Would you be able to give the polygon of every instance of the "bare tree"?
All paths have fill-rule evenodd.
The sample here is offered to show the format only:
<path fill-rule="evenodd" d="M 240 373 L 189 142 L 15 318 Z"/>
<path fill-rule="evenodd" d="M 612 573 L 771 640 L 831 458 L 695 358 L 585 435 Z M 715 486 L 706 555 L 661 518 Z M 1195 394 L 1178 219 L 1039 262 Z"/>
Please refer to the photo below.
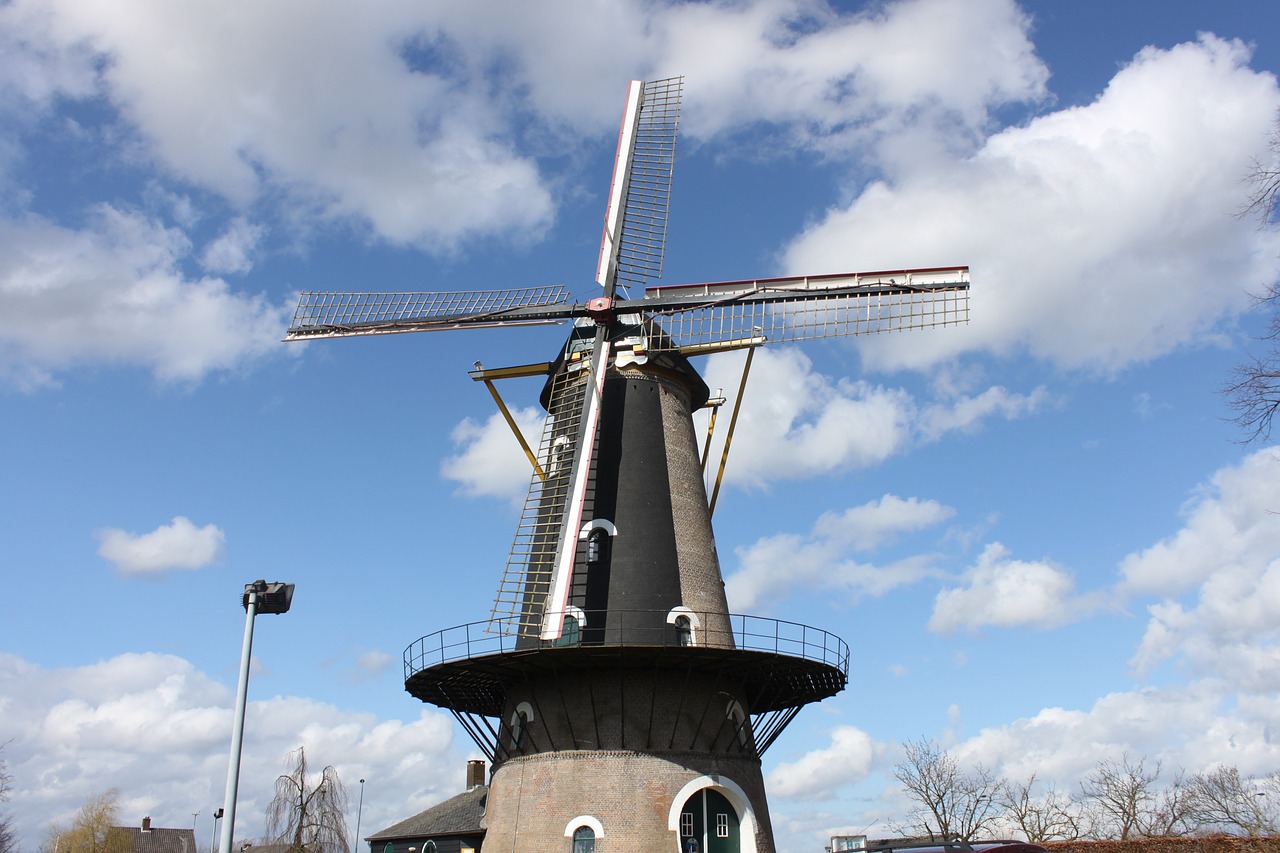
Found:
<path fill-rule="evenodd" d="M 955 758 L 933 741 L 923 740 L 904 742 L 904 760 L 893 768 L 893 774 L 916 804 L 904 825 L 897 828 L 904 834 L 925 836 L 938 840 L 969 840 L 990 829 L 999 817 L 997 797 L 1003 783 L 994 773 L 977 764 L 969 773 L 961 769 Z"/>
<path fill-rule="evenodd" d="M 1079 840 L 1085 833 L 1082 809 L 1068 797 L 1061 795 L 1051 784 L 1045 793 L 1037 794 L 1035 790 L 1037 779 L 1034 773 L 1026 782 L 1007 781 L 1001 786 L 997 799 L 1004 812 L 1004 817 L 1020 830 L 1027 841 L 1035 843 L 1059 840 Z"/>
<path fill-rule="evenodd" d="M 1254 836 L 1271 835 L 1280 831 L 1280 816 L 1276 813 L 1280 806 L 1275 795 L 1280 792 L 1280 778 L 1275 774 L 1260 780 L 1242 778 L 1236 767 L 1220 767 L 1210 772 L 1193 776 L 1188 784 L 1188 803 L 1190 815 L 1204 828 L 1212 828 Z"/>
<path fill-rule="evenodd" d="M 16 835 L 9 812 L 0 812 L 0 853 L 17 853 Z M 7 764 L 4 758 L 0 755 L 0 804 L 7 802 L 10 796 L 13 780 L 12 774 L 8 771 Z M 4 745 L 0 745 L 0 753 L 3 752 Z"/>
<path fill-rule="evenodd" d="M 1120 761 L 1108 759 L 1100 763 L 1081 785 L 1082 795 L 1094 805 L 1101 819 L 1094 833 L 1124 840 L 1143 837 L 1157 837 L 1186 834 L 1189 828 L 1184 784 L 1180 773 L 1172 784 L 1162 788 L 1157 785 L 1163 765 L 1159 760 L 1149 767 L 1145 758 L 1134 759 L 1126 752 Z"/>
<path fill-rule="evenodd" d="M 1273 223 L 1280 211 L 1280 116 L 1268 144 L 1271 160 L 1265 163 L 1261 161 L 1255 160 L 1249 174 L 1245 176 L 1245 181 L 1250 187 L 1250 193 L 1242 215 L 1259 217 L 1265 225 Z"/>
<path fill-rule="evenodd" d="M 64 830 L 58 827 L 50 827 L 46 846 L 58 853 L 121 853 L 127 845 L 127 837 L 122 833 L 113 833 L 109 830 L 119 822 L 119 791 L 115 787 L 93 796 L 80 808 L 69 829 Z"/>
<path fill-rule="evenodd" d="M 274 841 L 290 845 L 290 853 L 350 853 L 345 816 L 348 806 L 348 795 L 334 768 L 330 765 L 324 768 L 317 783 L 313 787 L 307 776 L 307 766 L 304 748 L 288 754 L 293 771 L 276 779 L 275 794 L 268 808 L 267 833 Z"/>
<path fill-rule="evenodd" d="M 1223 390 L 1230 407 L 1235 413 L 1234 422 L 1246 433 L 1246 441 L 1269 439 L 1275 415 L 1280 408 L 1280 284 L 1273 282 L 1257 298 L 1259 305 L 1272 313 L 1268 332 L 1262 336 L 1264 355 L 1250 356 L 1249 360 L 1237 367 Z M 1270 162 L 1255 161 L 1252 170 L 1244 179 L 1251 189 L 1242 216 L 1257 216 L 1263 227 L 1274 227 L 1280 219 L 1280 120 L 1269 141 Z"/>

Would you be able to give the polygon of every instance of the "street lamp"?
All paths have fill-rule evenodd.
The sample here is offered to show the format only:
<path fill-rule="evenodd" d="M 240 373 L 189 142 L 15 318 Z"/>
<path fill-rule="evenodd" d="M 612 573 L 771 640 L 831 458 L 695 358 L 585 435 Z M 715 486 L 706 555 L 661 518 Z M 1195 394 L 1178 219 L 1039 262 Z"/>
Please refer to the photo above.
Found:
<path fill-rule="evenodd" d="M 359 779 L 360 791 L 355 837 L 353 841 L 352 849 L 352 853 L 358 853 L 358 847 L 363 798 L 365 778 Z"/>
<path fill-rule="evenodd" d="M 213 831 L 211 836 L 210 853 L 214 853 L 217 848 L 218 842 L 218 822 L 223 816 L 224 812 L 224 808 L 218 808 L 213 813 Z"/>
<path fill-rule="evenodd" d="M 234 715 L 226 793 L 223 808 L 225 815 L 219 847 L 219 853 L 230 853 L 233 838 L 239 770 L 243 739 L 243 732 L 254 622 L 257 613 L 283 614 L 289 611 L 294 590 L 294 584 L 258 580 L 245 586 L 241 604 L 246 609 L 246 624 L 243 643 L 236 706 Z"/>

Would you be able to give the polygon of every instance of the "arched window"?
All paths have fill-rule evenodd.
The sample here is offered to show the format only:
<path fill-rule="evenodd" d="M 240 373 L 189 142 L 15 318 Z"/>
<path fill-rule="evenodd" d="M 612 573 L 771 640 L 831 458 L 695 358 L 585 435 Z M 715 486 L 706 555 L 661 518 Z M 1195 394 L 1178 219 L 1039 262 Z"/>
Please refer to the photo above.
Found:
<path fill-rule="evenodd" d="M 574 830 L 572 837 L 572 853 L 595 853 L 595 840 L 596 836 L 594 830 L 589 826 L 581 826 Z"/>
<path fill-rule="evenodd" d="M 677 639 L 678 645 L 683 647 L 693 645 L 693 638 L 692 623 L 688 616 L 680 615 L 675 619 L 674 623 L 677 633 Z"/>
<path fill-rule="evenodd" d="M 423 844 L 422 853 L 437 853 L 437 846 L 434 840 L 428 840 Z"/>
<path fill-rule="evenodd" d="M 605 833 L 603 826 L 596 817 L 589 815 L 577 815 L 565 825 L 564 836 L 571 841 L 570 853 L 595 853 L 596 839 L 604 837 Z"/>
<path fill-rule="evenodd" d="M 562 628 L 560 637 L 553 641 L 553 645 L 559 647 L 580 645 L 581 641 L 581 632 L 582 626 L 585 621 L 584 615 L 580 608 L 570 605 L 562 620 Z"/>
<path fill-rule="evenodd" d="M 385 845 L 383 849 L 383 853 L 394 853 L 394 848 L 393 844 L 389 842 Z"/>
<path fill-rule="evenodd" d="M 514 748 L 519 749 L 523 746 L 525 738 L 527 734 L 528 722 L 528 716 L 522 711 L 518 711 L 513 721 L 513 744 Z"/>
<path fill-rule="evenodd" d="M 726 709 L 726 718 L 734 728 L 735 736 L 740 747 L 746 748 L 748 744 L 748 733 L 745 713 L 740 703 L 736 699 L 729 702 Z"/>
<path fill-rule="evenodd" d="M 566 615 L 563 620 L 562 632 L 561 639 L 568 645 L 577 645 L 580 640 L 580 624 L 578 618 L 572 615 Z"/>
<path fill-rule="evenodd" d="M 509 722 L 511 734 L 512 751 L 522 750 L 527 740 L 529 724 L 534 718 L 532 706 L 527 702 L 520 702 L 509 718 Z"/>
<path fill-rule="evenodd" d="M 667 623 L 673 626 L 676 632 L 675 641 L 679 646 L 691 646 L 698 645 L 700 640 L 699 633 L 701 626 L 700 620 L 697 614 L 687 607 L 680 605 L 668 612 L 666 619 Z"/>

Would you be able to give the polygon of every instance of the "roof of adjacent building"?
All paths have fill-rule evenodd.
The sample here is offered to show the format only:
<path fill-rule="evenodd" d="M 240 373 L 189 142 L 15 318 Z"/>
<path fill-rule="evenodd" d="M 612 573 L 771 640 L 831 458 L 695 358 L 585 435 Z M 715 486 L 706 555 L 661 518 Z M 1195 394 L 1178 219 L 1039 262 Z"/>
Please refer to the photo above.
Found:
<path fill-rule="evenodd" d="M 477 834 L 484 831 L 484 818 L 488 787 L 480 785 L 444 801 L 420 813 L 367 837 L 366 841 L 390 841 L 395 839 L 428 837 L 455 834 Z"/>
<path fill-rule="evenodd" d="M 110 827 L 109 832 L 117 838 L 126 837 L 124 849 L 136 853 L 196 853 L 194 830 L 189 828 L 151 828 L 147 830 L 135 827 Z"/>

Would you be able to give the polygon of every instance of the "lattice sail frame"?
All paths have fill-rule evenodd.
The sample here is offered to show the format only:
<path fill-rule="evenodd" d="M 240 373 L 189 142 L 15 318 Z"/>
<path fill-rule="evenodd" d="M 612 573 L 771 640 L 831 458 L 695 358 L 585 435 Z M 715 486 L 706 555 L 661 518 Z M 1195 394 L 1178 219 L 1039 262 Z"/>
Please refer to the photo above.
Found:
<path fill-rule="evenodd" d="M 714 350 L 730 343 L 780 343 L 954 325 L 968 322 L 968 267 L 956 267 L 785 278 L 648 288 L 646 294 L 647 316 L 656 321 L 668 335 L 668 342 L 655 342 L 652 349 L 675 348 L 688 354 Z"/>
<path fill-rule="evenodd" d="M 564 305 L 571 296 L 563 285 L 547 285 L 511 289 L 443 292 L 302 292 L 285 340 L 445 330 L 526 323 L 559 322 L 554 318 L 520 317 L 519 313 L 533 307 Z"/>
<path fill-rule="evenodd" d="M 679 349 L 691 354 L 748 339 L 777 343 L 959 324 L 969 322 L 969 268 L 961 266 L 649 287 L 643 299 L 617 299 L 610 304 L 613 315 L 638 314 L 655 320 L 667 333 L 669 340 L 651 342 L 654 349 Z M 589 303 L 571 301 L 562 286 L 545 286 L 510 290 L 425 293 L 303 293 L 286 340 L 291 340 L 563 322 L 590 316 Z"/>
<path fill-rule="evenodd" d="M 677 77 L 643 83 L 640 108 L 636 121 L 623 202 L 616 260 L 615 284 L 624 288 L 630 285 L 642 286 L 648 281 L 662 277 L 662 273 L 683 78 Z"/>

